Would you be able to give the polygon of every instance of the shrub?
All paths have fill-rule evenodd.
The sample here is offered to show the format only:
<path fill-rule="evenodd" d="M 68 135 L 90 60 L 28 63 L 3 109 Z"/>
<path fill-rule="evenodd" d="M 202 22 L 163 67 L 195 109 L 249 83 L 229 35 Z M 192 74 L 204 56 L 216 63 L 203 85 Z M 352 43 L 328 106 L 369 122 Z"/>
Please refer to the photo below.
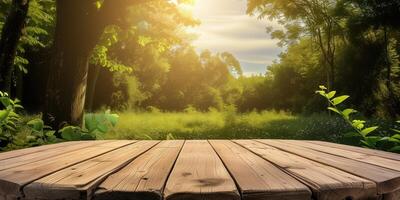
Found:
<path fill-rule="evenodd" d="M 61 135 L 64 140 L 72 141 L 79 140 L 93 140 L 102 138 L 102 135 L 110 131 L 111 128 L 115 127 L 118 121 L 119 116 L 116 114 L 112 114 L 109 109 L 104 113 L 93 113 L 85 114 L 84 121 L 85 126 L 82 128 L 74 126 L 66 126 L 60 130 Z"/>
<path fill-rule="evenodd" d="M 0 111 L 0 150 L 8 150 L 41 145 L 47 143 L 52 143 L 57 141 L 57 139 L 54 135 L 55 131 L 50 130 L 50 127 L 45 126 L 41 119 L 34 119 L 29 121 L 25 123 L 17 112 L 18 109 L 21 110 L 23 109 L 18 99 L 11 99 L 8 94 L 0 91 L 0 100 L 2 109 Z"/>

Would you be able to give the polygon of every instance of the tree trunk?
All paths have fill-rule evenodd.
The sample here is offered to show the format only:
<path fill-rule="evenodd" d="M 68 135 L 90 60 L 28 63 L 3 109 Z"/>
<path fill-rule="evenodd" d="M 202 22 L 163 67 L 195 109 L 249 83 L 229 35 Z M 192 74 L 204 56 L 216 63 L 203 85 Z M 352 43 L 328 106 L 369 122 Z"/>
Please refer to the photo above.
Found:
<path fill-rule="evenodd" d="M 108 24 L 112 24 L 121 23 L 121 17 L 125 15 L 126 8 L 134 3 L 145 2 L 137 0 L 104 0 L 100 8 L 97 7 L 93 0 L 57 0 L 57 16 L 55 37 L 53 62 L 50 71 L 47 85 L 45 105 L 43 114 L 43 118 L 46 124 L 57 130 L 67 124 L 70 125 L 81 126 L 83 117 L 87 84 L 88 70 L 88 61 L 91 53 L 98 41 L 105 28 Z"/>
<path fill-rule="evenodd" d="M 87 93 L 86 106 L 86 110 L 92 112 L 93 110 L 93 104 L 96 88 L 97 81 L 99 76 L 101 67 L 97 65 L 92 65 L 94 66 L 90 66 L 89 72 L 88 85 Z"/>
<path fill-rule="evenodd" d="M 13 0 L 10 10 L 2 30 L 0 44 L 0 90 L 10 93 L 12 82 L 12 75 L 14 67 L 14 60 L 16 55 L 17 47 L 19 41 L 22 35 L 22 31 L 25 26 L 26 22 L 27 15 L 29 7 L 29 0 Z"/>
<path fill-rule="evenodd" d="M 46 100 L 43 116 L 45 123 L 57 130 L 67 125 L 81 126 L 83 117 L 88 73 L 88 61 L 92 50 L 96 44 L 101 34 L 103 29 L 93 26 L 94 23 L 88 14 L 94 5 L 90 1 L 72 0 L 57 0 L 57 22 L 56 27 L 53 63 L 49 73 L 49 77 L 47 85 Z"/>

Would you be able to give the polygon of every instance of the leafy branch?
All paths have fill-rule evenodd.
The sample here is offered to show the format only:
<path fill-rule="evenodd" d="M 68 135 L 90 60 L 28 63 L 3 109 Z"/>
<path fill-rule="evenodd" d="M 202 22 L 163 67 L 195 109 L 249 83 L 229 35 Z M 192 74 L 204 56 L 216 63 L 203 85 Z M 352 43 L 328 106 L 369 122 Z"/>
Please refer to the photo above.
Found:
<path fill-rule="evenodd" d="M 377 136 L 371 135 L 380 127 L 376 126 L 366 127 L 366 120 L 352 119 L 351 115 L 358 112 L 354 109 L 351 108 L 341 109 L 338 107 L 347 100 L 350 96 L 346 95 L 336 96 L 336 91 L 330 91 L 324 86 L 319 86 L 319 90 L 316 91 L 316 93 L 324 97 L 329 103 L 328 110 L 332 111 L 340 115 L 353 129 L 353 131 L 346 134 L 345 137 L 355 137 L 353 136 L 361 137 L 361 144 L 365 147 L 376 149 L 378 148 L 378 143 L 384 141 L 389 142 L 394 144 L 392 148 L 388 149 L 388 151 L 400 151 L 400 130 L 392 129 L 396 134 L 392 135 L 394 136 L 386 137 Z M 397 123 L 400 123 L 398 120 Z"/>

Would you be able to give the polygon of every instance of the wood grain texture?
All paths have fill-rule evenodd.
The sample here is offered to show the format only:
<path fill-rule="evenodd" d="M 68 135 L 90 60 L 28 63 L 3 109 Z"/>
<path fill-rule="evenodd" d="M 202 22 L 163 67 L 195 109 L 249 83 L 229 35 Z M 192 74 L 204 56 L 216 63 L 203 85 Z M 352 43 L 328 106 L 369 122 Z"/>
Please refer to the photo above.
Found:
<path fill-rule="evenodd" d="M 400 171 L 400 161 L 391 159 L 385 158 L 378 156 L 362 153 L 349 150 L 342 149 L 310 143 L 299 141 L 288 141 L 286 142 L 291 142 L 297 145 L 318 151 L 347 158 L 379 166 L 391 169 L 398 171 Z"/>
<path fill-rule="evenodd" d="M 40 151 L 23 155 L 18 156 L 3 160 L 0 160 L 0 171 L 8 169 L 18 167 L 16 166 L 26 165 L 33 162 L 39 162 L 46 159 L 51 158 L 58 155 L 67 153 L 69 152 L 78 151 L 81 149 L 92 146 L 107 143 L 109 143 L 109 141 L 94 141 L 92 142 L 86 142 L 68 143 L 68 145 L 64 146 L 59 146 L 58 148 L 54 148 L 48 149 L 44 151 Z"/>
<path fill-rule="evenodd" d="M 98 187 L 94 199 L 99 200 L 119 199 L 122 200 L 161 200 L 163 197 L 162 193 L 167 179 L 178 155 L 185 141 L 163 141 L 141 156 L 136 159 L 119 171 L 111 175 L 103 182 Z"/>
<path fill-rule="evenodd" d="M 235 140 L 235 142 L 239 144 L 278 166 L 283 170 L 300 179 L 311 188 L 313 194 L 313 198 L 320 200 L 354 199 L 377 199 L 376 183 L 372 182 L 337 169 L 290 153 L 285 152 L 273 147 L 256 141 L 246 140 Z"/>
<path fill-rule="evenodd" d="M 276 167 L 271 163 L 246 149 L 230 141 L 224 140 L 212 140 L 210 143 L 222 160 L 239 187 L 243 200 L 262 200 L 266 199 L 271 200 L 302 200 L 311 199 L 311 191 L 306 186 Z"/>
<path fill-rule="evenodd" d="M 393 170 L 370 164 L 334 155 L 325 153 L 310 149 L 297 145 L 297 143 L 291 141 L 269 140 L 256 140 L 279 149 L 287 152 L 292 153 L 311 160 L 342 170 L 357 176 L 365 178 L 374 182 L 377 184 L 377 188 L 378 194 L 382 194 L 391 193 L 400 189 L 400 172 Z"/>
<path fill-rule="evenodd" d="M 320 141 L 304 141 L 307 142 L 324 146 L 330 147 L 357 152 L 366 154 L 371 155 L 380 156 L 378 157 L 386 158 L 394 160 L 400 161 L 400 154 L 388 152 L 377 150 L 370 149 L 352 146 L 340 144 L 326 142 Z"/>
<path fill-rule="evenodd" d="M 78 152 L 71 152 L 63 154 L 58 155 L 53 157 L 13 168 L 0 171 L 0 195 L 3 195 L 19 197 L 22 195 L 22 187 L 36 180 L 60 170 L 75 164 L 83 161 L 97 156 L 129 144 L 133 143 L 135 141 L 113 141 L 111 142 L 97 145 L 84 148 Z"/>
<path fill-rule="evenodd" d="M 27 198 L 34 199 L 91 199 L 93 192 L 100 183 L 109 175 L 119 170 L 128 164 L 137 157 L 151 148 L 159 142 L 157 141 L 140 141 L 135 143 L 134 143 L 85 161 L 61 170 L 31 183 L 24 188 L 24 192 Z"/>
<path fill-rule="evenodd" d="M 82 143 L 84 142 L 79 141 L 75 141 L 73 142 L 66 142 L 54 144 L 46 145 L 35 147 L 17 150 L 6 152 L 0 153 L 0 161 L 8 159 L 26 155 L 44 151 L 49 151 L 53 149 L 60 148 L 76 144 Z M 87 142 L 90 143 L 92 142 Z"/>
<path fill-rule="evenodd" d="M 226 200 L 239 200 L 240 196 L 234 182 L 223 164 L 211 146 L 207 141 L 186 141 L 167 182 L 164 193 L 165 199 L 170 200 L 219 200 L 223 199 Z"/>

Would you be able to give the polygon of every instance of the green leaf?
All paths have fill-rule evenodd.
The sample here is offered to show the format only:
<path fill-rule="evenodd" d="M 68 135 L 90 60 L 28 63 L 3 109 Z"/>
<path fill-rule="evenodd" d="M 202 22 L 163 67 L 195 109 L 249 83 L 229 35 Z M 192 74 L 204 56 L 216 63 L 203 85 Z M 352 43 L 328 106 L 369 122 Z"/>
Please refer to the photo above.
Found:
<path fill-rule="evenodd" d="M 97 129 L 98 123 L 98 121 L 96 119 L 95 114 L 85 114 L 85 128 L 88 129 L 89 132 L 92 132 Z"/>
<path fill-rule="evenodd" d="M 327 90 L 327 89 L 324 85 L 320 85 L 319 88 L 322 90 Z"/>
<path fill-rule="evenodd" d="M 359 133 L 357 132 L 349 132 L 345 134 L 344 133 L 344 137 L 350 138 L 351 137 L 361 137 Z"/>
<path fill-rule="evenodd" d="M 336 92 L 337 91 L 332 91 L 327 94 L 327 98 L 331 99 L 335 96 Z"/>
<path fill-rule="evenodd" d="M 5 109 L 7 110 L 0 110 L 0 123 L 6 120 L 9 115 L 10 111 L 11 110 Z"/>
<path fill-rule="evenodd" d="M 73 141 L 80 140 L 81 138 L 81 129 L 78 127 L 71 126 L 67 126 L 60 130 L 62 138 L 69 141 Z"/>
<path fill-rule="evenodd" d="M 326 98 L 326 94 L 325 91 L 319 90 L 317 91 L 315 91 L 315 93 L 320 95 Z"/>
<path fill-rule="evenodd" d="M 370 133 L 374 131 L 378 128 L 380 127 L 376 126 L 373 126 L 375 127 L 364 128 L 366 129 L 361 130 L 361 133 L 364 135 L 362 136 L 366 136 Z"/>
<path fill-rule="evenodd" d="M 34 119 L 30 121 L 26 124 L 34 130 L 37 131 L 41 132 L 42 130 L 43 132 L 44 124 L 43 120 L 39 119 Z"/>
<path fill-rule="evenodd" d="M 400 152 L 400 145 L 398 146 L 396 146 L 390 149 L 389 150 L 389 151 L 394 152 Z"/>
<path fill-rule="evenodd" d="M 352 113 L 356 113 L 357 111 L 353 109 L 346 109 L 342 111 L 343 114 L 348 120 L 349 118 Z"/>
<path fill-rule="evenodd" d="M 400 134 L 396 134 L 390 137 L 397 139 L 400 139 Z"/>
<path fill-rule="evenodd" d="M 113 125 L 111 126 L 116 126 L 116 123 L 117 125 L 119 119 L 119 115 L 115 114 L 107 114 L 106 117 L 108 121 Z"/>
<path fill-rule="evenodd" d="M 109 130 L 109 129 L 108 125 L 104 123 L 100 123 L 99 125 L 98 123 L 97 130 L 103 133 L 107 133 Z"/>
<path fill-rule="evenodd" d="M 11 105 L 11 99 L 8 97 L 0 97 L 0 102 L 4 105 L 2 106 L 7 107 Z"/>
<path fill-rule="evenodd" d="M 334 106 L 335 104 L 335 106 L 340 104 L 350 97 L 351 96 L 345 95 L 337 97 L 333 99 L 332 100 Z"/>
<path fill-rule="evenodd" d="M 330 110 L 339 114 L 341 114 L 341 112 L 337 109 L 333 107 L 328 107 L 328 110 Z"/>
<path fill-rule="evenodd" d="M 400 140 L 392 137 L 391 136 L 388 140 L 388 141 L 400 144 Z"/>
<path fill-rule="evenodd" d="M 352 125 L 353 127 L 359 130 L 363 129 L 364 127 L 364 125 L 366 122 L 362 120 L 353 120 Z"/>
<path fill-rule="evenodd" d="M 361 141 L 363 144 L 370 148 L 376 148 L 376 144 L 379 140 L 380 141 L 381 138 L 376 136 L 372 136 L 368 137 L 365 137 L 365 139 Z"/>

